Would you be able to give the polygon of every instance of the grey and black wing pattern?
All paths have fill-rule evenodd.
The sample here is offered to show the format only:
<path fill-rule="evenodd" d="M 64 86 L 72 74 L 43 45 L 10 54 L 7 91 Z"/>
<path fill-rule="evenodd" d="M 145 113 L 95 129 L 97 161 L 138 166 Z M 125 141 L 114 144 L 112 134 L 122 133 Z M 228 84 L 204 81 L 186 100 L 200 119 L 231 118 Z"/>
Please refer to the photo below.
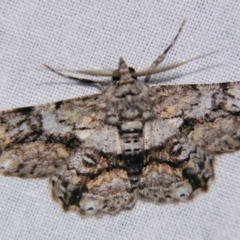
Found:
<path fill-rule="evenodd" d="M 154 102 L 153 111 L 155 116 L 158 120 L 151 122 L 148 128 L 150 143 L 147 144 L 148 155 L 145 160 L 146 162 L 139 184 L 139 190 L 140 196 L 147 200 L 156 202 L 177 200 L 176 201 L 192 198 L 197 190 L 203 190 L 207 188 L 208 180 L 214 176 L 213 165 L 214 155 L 237 151 L 240 147 L 240 82 L 233 83 L 208 84 L 204 85 L 179 85 L 157 86 L 152 88 L 156 91 L 156 101 Z"/>
<path fill-rule="evenodd" d="M 98 96 L 91 96 L 91 97 L 69 100 L 32 107 L 21 108 L 0 112 L 0 128 L 1 170 L 4 174 L 25 177 L 37 177 L 48 176 L 54 172 L 57 167 L 66 163 L 74 149 L 80 146 L 80 140 L 76 137 L 75 132 L 79 129 L 86 127 L 86 125 L 97 124 L 89 122 L 90 116 L 89 111 L 93 113 L 94 105 L 96 108 L 96 103 Z M 88 102 L 86 105 L 86 99 Z"/>
<path fill-rule="evenodd" d="M 0 172 L 5 175 L 27 178 L 32 177 L 50 177 L 52 188 L 53 197 L 60 200 L 64 209 L 77 209 L 81 214 L 85 215 L 91 213 L 97 214 L 104 212 L 113 213 L 117 212 L 122 208 L 130 207 L 134 204 L 135 194 L 132 190 L 130 182 L 121 157 L 121 149 L 118 130 L 116 126 L 106 124 L 106 118 L 110 121 L 115 117 L 110 114 L 110 109 L 108 105 L 109 99 L 103 95 L 93 95 L 91 96 L 42 105 L 35 107 L 27 107 L 0 112 Z"/>

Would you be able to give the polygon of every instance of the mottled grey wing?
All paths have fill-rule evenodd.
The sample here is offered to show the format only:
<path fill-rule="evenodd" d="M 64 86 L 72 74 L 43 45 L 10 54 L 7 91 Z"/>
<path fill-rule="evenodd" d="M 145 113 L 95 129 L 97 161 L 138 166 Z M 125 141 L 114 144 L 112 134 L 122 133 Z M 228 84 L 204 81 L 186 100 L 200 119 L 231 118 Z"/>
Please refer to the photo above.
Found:
<path fill-rule="evenodd" d="M 124 162 L 119 156 L 121 152 L 117 127 L 105 125 L 105 120 L 107 112 L 106 107 L 106 101 L 110 101 L 101 95 L 94 95 L 92 96 L 64 101 L 43 105 L 36 107 L 29 107 L 0 112 L 0 172 L 6 175 L 26 177 L 36 177 L 51 176 L 52 190 L 53 197 L 61 202 L 64 209 L 75 209 L 81 214 L 86 215 L 93 214 L 110 213 L 114 214 L 123 209 L 129 208 L 134 205 L 136 198 L 135 194 L 131 189 L 131 185 L 127 173 L 124 169 Z"/>
<path fill-rule="evenodd" d="M 156 93 L 153 110 L 157 120 L 145 124 L 145 150 L 148 154 L 145 160 L 142 176 L 139 182 L 138 193 L 144 199 L 156 202 L 169 201 L 176 201 L 188 199 L 193 196 L 197 189 L 206 189 L 208 181 L 213 175 L 213 168 L 212 163 L 214 154 L 218 154 L 235 151 L 240 148 L 240 83 L 226 83 L 206 85 L 180 85 L 156 86 L 152 88 Z"/>
<path fill-rule="evenodd" d="M 226 83 L 203 85 L 190 85 L 168 86 L 162 86 L 154 87 L 157 93 L 158 101 L 155 106 L 155 114 L 164 119 L 178 119 L 183 122 L 179 127 L 180 132 L 187 136 L 194 143 L 210 153 L 222 153 L 236 151 L 240 146 L 240 82 L 234 83 Z"/>
<path fill-rule="evenodd" d="M 76 136 L 75 131 L 87 128 L 91 128 L 94 126 L 101 125 L 104 116 L 99 117 L 96 113 L 94 117 L 93 115 L 95 109 L 99 103 L 98 101 L 99 95 L 92 95 L 94 96 L 80 98 L 42 105 L 35 107 L 28 107 L 15 109 L 8 111 L 0 111 L 0 169 L 2 173 L 11 175 L 31 177 L 35 177 L 46 176 L 50 174 L 61 165 L 66 162 L 81 144 L 80 140 Z"/>

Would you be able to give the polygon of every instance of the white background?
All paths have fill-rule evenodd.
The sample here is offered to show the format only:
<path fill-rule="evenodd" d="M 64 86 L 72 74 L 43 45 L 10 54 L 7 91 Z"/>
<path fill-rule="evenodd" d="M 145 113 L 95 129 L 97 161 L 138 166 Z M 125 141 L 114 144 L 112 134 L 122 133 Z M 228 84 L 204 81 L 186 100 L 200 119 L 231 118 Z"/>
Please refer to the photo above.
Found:
<path fill-rule="evenodd" d="M 51 102 L 98 92 L 95 88 L 64 79 L 44 69 L 41 64 L 46 63 L 54 67 L 73 69 L 86 68 L 93 69 L 116 68 L 119 56 L 123 56 L 127 64 L 138 69 L 146 68 L 163 50 L 171 42 L 184 18 L 187 18 L 187 23 L 178 41 L 167 57 L 165 63 L 170 63 L 183 60 L 215 50 L 220 50 L 221 52 L 155 77 L 168 79 L 170 84 L 193 83 L 210 83 L 240 80 L 240 1 L 234 1 L 103 1 L 6 1 L 1 0 L 0 5 L 0 110 Z M 208 192 L 201 194 L 189 203 L 154 205 L 154 204 L 138 202 L 132 210 L 123 212 L 115 216 L 105 216 L 99 219 L 94 217 L 83 219 L 74 213 L 63 213 L 59 205 L 52 201 L 47 179 L 27 180 L 0 176 L 0 239 L 185 239 L 240 239 L 240 152 L 233 154 L 218 156 L 215 165 L 215 178 Z"/>

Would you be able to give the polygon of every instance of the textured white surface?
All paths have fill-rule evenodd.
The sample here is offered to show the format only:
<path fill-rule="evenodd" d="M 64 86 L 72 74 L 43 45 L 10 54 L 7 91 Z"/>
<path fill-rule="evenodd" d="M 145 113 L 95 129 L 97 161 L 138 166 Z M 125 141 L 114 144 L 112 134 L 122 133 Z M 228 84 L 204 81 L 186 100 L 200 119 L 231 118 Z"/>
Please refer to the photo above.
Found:
<path fill-rule="evenodd" d="M 89 1 L 1 1 L 0 6 L 0 110 L 71 98 L 97 92 L 95 88 L 65 80 L 42 68 L 42 62 L 54 67 L 73 69 L 116 68 L 119 56 L 123 56 L 127 63 L 137 69 L 146 68 L 169 43 L 175 35 L 184 18 L 188 20 L 177 43 L 168 55 L 164 63 L 172 63 L 215 50 L 221 50 L 220 53 L 194 62 L 154 78 L 171 79 L 171 84 L 235 81 L 240 80 L 240 2 L 234 1 Z M 216 177 L 208 192 L 200 195 L 191 202 L 176 205 L 168 204 L 158 205 L 138 202 L 133 210 L 121 213 L 114 217 L 106 216 L 100 219 L 92 218 L 82 219 L 75 213 L 64 214 L 59 206 L 51 200 L 47 179 L 25 180 L 0 176 L 0 239 L 240 239 L 240 187 L 240 152 L 217 157 L 215 168 Z"/>

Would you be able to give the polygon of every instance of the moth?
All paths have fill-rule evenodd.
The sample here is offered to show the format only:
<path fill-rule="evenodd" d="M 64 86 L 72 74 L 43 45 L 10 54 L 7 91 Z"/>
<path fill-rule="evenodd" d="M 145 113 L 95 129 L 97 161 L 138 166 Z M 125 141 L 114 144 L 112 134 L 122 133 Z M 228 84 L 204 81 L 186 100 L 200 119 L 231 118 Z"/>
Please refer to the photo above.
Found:
<path fill-rule="evenodd" d="M 64 77 L 95 85 L 100 89 L 101 93 L 83 97 L 41 105 L 14 109 L 0 112 L 0 172 L 5 175 L 27 178 L 49 177 L 51 185 L 53 198 L 60 202 L 65 210 L 75 210 L 83 215 L 115 214 L 122 210 L 132 208 L 138 199 L 156 203 L 185 201 L 194 197 L 197 192 L 207 189 L 209 181 L 214 175 L 213 167 L 214 155 L 237 151 L 240 147 L 240 82 L 233 83 L 207 84 L 171 85 L 149 86 L 150 76 L 179 66 L 197 58 L 162 67 L 158 66 L 163 60 L 176 41 L 184 25 L 184 20 L 177 34 L 172 42 L 147 70 L 137 71 L 127 66 L 122 57 L 119 61 L 118 68 L 113 71 L 78 70 L 75 72 L 96 76 L 112 77 L 112 81 L 105 87 L 99 82 L 92 80 L 72 77 L 45 65 L 50 70 Z M 144 80 L 137 79 L 141 76 L 145 76 Z"/>

